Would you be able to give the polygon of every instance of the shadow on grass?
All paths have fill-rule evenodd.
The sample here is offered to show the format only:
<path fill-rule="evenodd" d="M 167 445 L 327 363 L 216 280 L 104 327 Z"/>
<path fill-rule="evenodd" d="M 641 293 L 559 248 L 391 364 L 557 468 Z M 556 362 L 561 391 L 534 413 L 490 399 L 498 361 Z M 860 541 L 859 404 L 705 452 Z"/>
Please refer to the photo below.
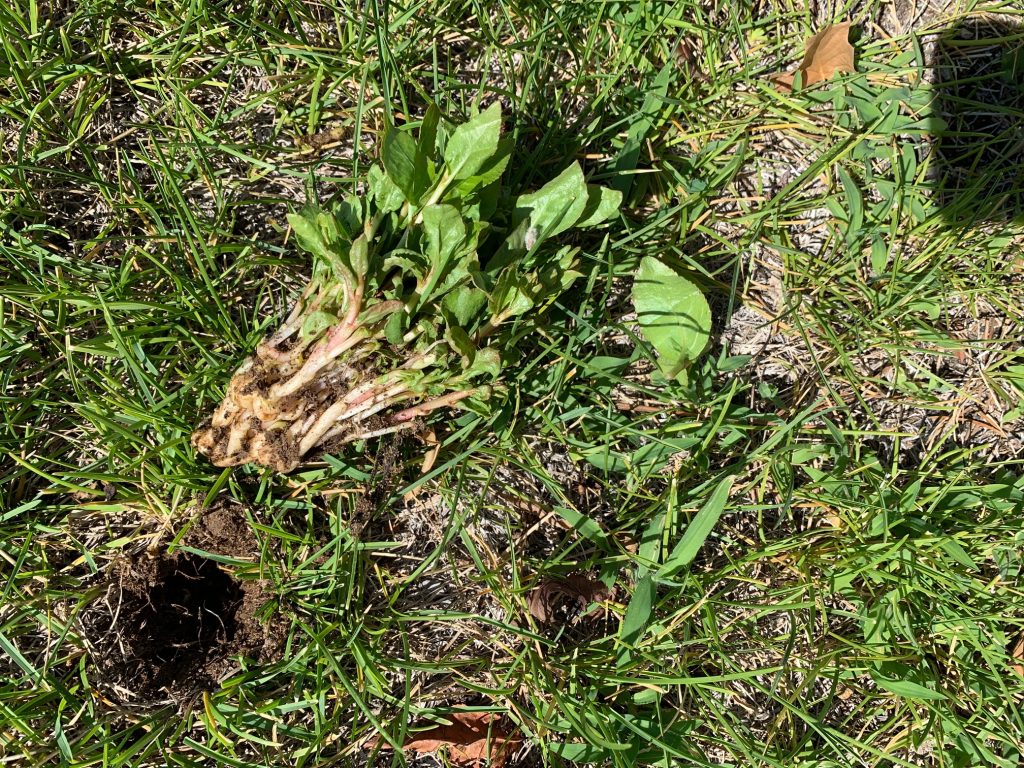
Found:
<path fill-rule="evenodd" d="M 944 123 L 936 132 L 933 160 L 938 194 L 947 221 L 956 227 L 986 222 L 1024 223 L 1024 25 L 1001 17 L 986 16 L 965 19 L 945 30 L 938 41 L 932 64 L 936 79 L 935 115 Z"/>

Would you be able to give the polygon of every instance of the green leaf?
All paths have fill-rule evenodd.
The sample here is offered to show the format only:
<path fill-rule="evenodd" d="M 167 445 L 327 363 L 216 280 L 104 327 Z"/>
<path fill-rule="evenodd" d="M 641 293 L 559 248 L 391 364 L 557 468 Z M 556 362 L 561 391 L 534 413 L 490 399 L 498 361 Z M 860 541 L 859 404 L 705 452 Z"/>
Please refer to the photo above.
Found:
<path fill-rule="evenodd" d="M 465 376 L 469 378 L 482 375 L 490 376 L 492 378 L 497 378 L 501 370 L 501 358 L 499 353 L 496 349 L 490 348 L 484 348 L 476 352 L 472 363 L 465 372 Z"/>
<path fill-rule="evenodd" d="M 873 670 L 870 674 L 874 682 L 881 688 L 905 698 L 927 700 L 941 700 L 947 698 L 943 693 L 935 691 L 917 683 L 904 679 L 899 679 L 885 676 Z"/>
<path fill-rule="evenodd" d="M 617 663 L 620 667 L 627 662 L 630 657 L 630 648 L 634 647 L 642 636 L 651 618 L 656 590 L 654 582 L 649 572 L 639 579 L 636 585 L 620 627 L 619 638 L 623 646 L 620 650 Z"/>
<path fill-rule="evenodd" d="M 624 473 L 628 472 L 629 467 L 623 454 L 606 445 L 599 445 L 582 450 L 579 454 L 590 464 L 605 473 Z"/>
<path fill-rule="evenodd" d="M 385 337 L 389 343 L 397 347 L 403 344 L 403 337 L 406 330 L 406 322 L 408 318 L 407 314 L 403 312 L 394 312 L 388 319 L 385 325 Z"/>
<path fill-rule="evenodd" d="M 656 572 L 659 579 L 669 578 L 685 568 L 692 562 L 716 524 L 724 510 L 734 481 L 734 477 L 728 477 L 721 480 L 709 499 L 694 517 L 660 569 Z"/>
<path fill-rule="evenodd" d="M 647 134 L 653 129 L 655 119 L 659 111 L 664 105 L 670 83 L 678 68 L 674 62 L 668 62 L 654 79 L 651 90 L 647 92 L 639 113 L 632 117 L 626 140 L 615 161 L 613 168 L 616 174 L 611 186 L 627 195 L 632 186 L 635 176 L 631 171 L 636 169 Z"/>
<path fill-rule="evenodd" d="M 464 328 L 469 328 L 487 303 L 487 295 L 484 291 L 469 285 L 461 285 L 446 295 L 442 301 L 442 309 L 449 313 L 458 325 Z"/>
<path fill-rule="evenodd" d="M 612 189 L 595 185 L 587 185 L 587 191 L 588 197 L 586 206 L 579 220 L 574 225 L 578 228 L 589 227 L 598 225 L 614 217 L 619 211 L 622 200 L 622 192 Z"/>
<path fill-rule="evenodd" d="M 548 745 L 551 752 L 563 760 L 570 762 L 586 764 L 606 763 L 612 760 L 612 752 L 604 748 L 584 743 L 574 743 L 552 742 Z"/>
<path fill-rule="evenodd" d="M 479 173 L 497 152 L 501 129 L 501 110 L 499 102 L 495 102 L 488 108 L 465 123 L 455 128 L 446 145 L 444 152 L 444 160 L 451 178 L 458 180 L 466 179 Z"/>
<path fill-rule="evenodd" d="M 368 270 L 369 264 L 369 248 L 365 235 L 360 235 L 352 244 L 349 250 L 349 262 L 354 272 L 357 276 L 365 276 Z"/>
<path fill-rule="evenodd" d="M 430 103 L 425 114 L 420 126 L 418 137 L 418 147 L 421 154 L 426 158 L 433 158 L 435 153 L 438 126 L 440 121 L 440 111 L 435 103 Z"/>
<path fill-rule="evenodd" d="M 287 219 L 290 226 L 300 247 L 315 256 L 328 257 L 327 245 L 324 240 L 315 214 L 308 215 L 302 214 L 288 214 Z"/>
<path fill-rule="evenodd" d="M 705 349 L 710 338 L 711 313 L 707 302 L 698 287 L 653 257 L 644 257 L 636 274 L 632 292 L 633 301 L 644 337 L 657 351 L 662 372 L 668 378 L 678 377 Z"/>
<path fill-rule="evenodd" d="M 428 182 L 426 159 L 419 151 L 415 142 L 409 134 L 392 127 L 386 135 L 382 152 L 383 165 L 391 181 L 401 190 L 408 201 L 416 202 L 427 186 Z"/>
<path fill-rule="evenodd" d="M 466 228 L 462 217 L 457 209 L 449 204 L 427 206 L 422 211 L 424 236 L 426 241 L 426 247 L 424 252 L 433 271 L 438 272 L 438 278 L 450 259 L 463 245 L 466 235 Z"/>
<path fill-rule="evenodd" d="M 402 191 L 390 178 L 380 166 L 373 165 L 368 172 L 368 187 L 371 197 L 376 201 L 377 209 L 384 214 L 399 210 L 405 202 L 405 197 Z"/>
<path fill-rule="evenodd" d="M 489 308 L 491 315 L 503 319 L 524 313 L 533 307 L 534 303 L 529 294 L 524 276 L 520 275 L 516 264 L 505 269 L 499 276 L 490 297 Z"/>
<path fill-rule="evenodd" d="M 351 237 L 338 217 L 325 211 L 320 211 L 316 217 L 317 225 L 321 231 L 321 235 L 325 243 L 332 244 L 343 238 L 351 240 Z"/>
<path fill-rule="evenodd" d="M 300 337 L 305 341 L 309 341 L 318 337 L 328 328 L 338 323 L 338 317 L 328 312 L 320 311 L 313 311 L 308 313 L 303 321 L 300 331 Z"/>
<path fill-rule="evenodd" d="M 348 194 L 334 207 L 333 223 L 324 229 L 325 235 L 330 228 L 336 234 L 339 228 L 344 232 L 345 240 L 352 240 L 362 232 L 364 216 L 363 200 L 354 194 Z M 332 243 L 337 238 L 337 234 L 327 239 Z"/>
<path fill-rule="evenodd" d="M 455 190 L 458 195 L 465 198 L 497 181 L 501 176 L 507 166 L 514 145 L 511 139 L 502 139 L 499 143 L 495 155 L 487 160 L 477 173 L 462 180 L 456 185 Z"/>
<path fill-rule="evenodd" d="M 575 162 L 536 192 L 522 195 L 517 198 L 512 224 L 521 232 L 522 245 L 528 251 L 538 242 L 558 234 L 572 227 L 586 211 L 589 196 L 580 163 Z"/>
<path fill-rule="evenodd" d="M 568 507 L 557 506 L 552 510 L 561 517 L 575 532 L 600 546 L 604 551 L 611 551 L 616 548 L 608 541 L 608 536 L 597 521 L 583 513 Z"/>

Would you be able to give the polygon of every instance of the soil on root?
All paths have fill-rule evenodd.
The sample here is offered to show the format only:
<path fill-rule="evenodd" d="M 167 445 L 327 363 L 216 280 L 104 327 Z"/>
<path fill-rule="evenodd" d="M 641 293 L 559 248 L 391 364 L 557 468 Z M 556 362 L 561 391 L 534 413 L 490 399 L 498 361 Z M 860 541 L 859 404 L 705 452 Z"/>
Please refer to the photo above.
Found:
<path fill-rule="evenodd" d="M 269 664 L 280 658 L 286 634 L 284 621 L 277 615 L 263 621 L 264 606 L 274 598 L 263 581 L 237 579 L 224 567 L 204 556 L 179 551 L 172 554 L 140 554 L 114 565 L 106 594 L 88 612 L 84 622 L 91 644 L 100 684 L 106 696 L 121 704 L 156 704 L 185 700 L 203 691 L 212 690 L 235 669 L 238 655 Z M 230 556 L 254 555 L 256 538 L 235 510 L 226 507 L 207 514 L 184 541 L 194 548 Z"/>

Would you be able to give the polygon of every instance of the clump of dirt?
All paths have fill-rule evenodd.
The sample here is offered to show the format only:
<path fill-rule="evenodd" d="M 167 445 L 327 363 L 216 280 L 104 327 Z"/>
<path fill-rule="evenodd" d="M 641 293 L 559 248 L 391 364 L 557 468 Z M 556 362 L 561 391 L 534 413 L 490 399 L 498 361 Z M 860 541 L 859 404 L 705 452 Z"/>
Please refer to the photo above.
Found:
<path fill-rule="evenodd" d="M 212 690 L 236 668 L 236 656 L 250 657 L 261 663 L 272 663 L 280 658 L 286 635 L 285 622 L 276 614 L 264 621 L 265 606 L 275 599 L 265 581 L 235 578 L 228 568 L 206 557 L 178 550 L 174 554 L 145 552 L 122 560 L 112 567 L 106 594 L 87 611 L 83 620 L 104 694 L 122 704 L 156 704 L 187 699 L 202 691 Z M 257 542 L 245 520 L 233 507 L 220 507 L 202 518 L 184 540 L 187 546 L 222 555 L 247 558 L 257 553 Z"/>

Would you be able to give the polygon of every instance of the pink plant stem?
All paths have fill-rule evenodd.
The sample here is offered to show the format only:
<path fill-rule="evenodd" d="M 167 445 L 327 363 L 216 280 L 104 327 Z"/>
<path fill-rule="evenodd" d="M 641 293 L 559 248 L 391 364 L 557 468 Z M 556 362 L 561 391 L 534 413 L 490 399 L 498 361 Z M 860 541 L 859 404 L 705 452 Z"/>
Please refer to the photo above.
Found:
<path fill-rule="evenodd" d="M 327 337 L 318 345 L 299 371 L 288 381 L 274 385 L 269 392 L 270 399 L 275 400 L 295 393 L 309 382 L 314 379 L 317 373 L 332 360 L 354 346 L 366 337 L 366 333 L 353 333 L 354 328 L 344 325 L 340 325 L 329 331 Z"/>

